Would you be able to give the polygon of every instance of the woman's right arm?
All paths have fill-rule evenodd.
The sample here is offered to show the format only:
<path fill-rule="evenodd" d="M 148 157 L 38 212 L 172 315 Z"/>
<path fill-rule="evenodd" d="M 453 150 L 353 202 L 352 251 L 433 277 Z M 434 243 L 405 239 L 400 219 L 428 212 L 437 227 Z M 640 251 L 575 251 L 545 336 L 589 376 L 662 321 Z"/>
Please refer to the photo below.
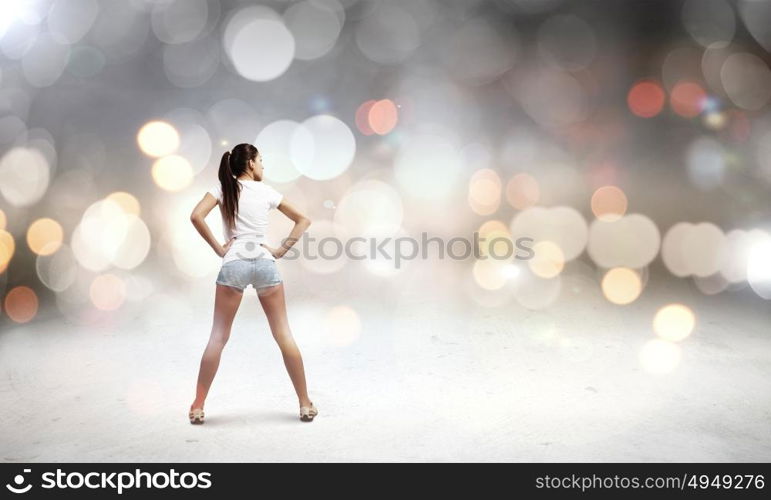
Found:
<path fill-rule="evenodd" d="M 191 213 L 190 219 L 195 228 L 204 239 L 212 248 L 218 256 L 223 257 L 232 243 L 232 239 L 224 245 L 220 244 L 214 236 L 205 220 L 205 218 L 208 214 L 217 204 L 217 199 L 211 194 L 207 192 L 201 201 L 200 200 Z"/>

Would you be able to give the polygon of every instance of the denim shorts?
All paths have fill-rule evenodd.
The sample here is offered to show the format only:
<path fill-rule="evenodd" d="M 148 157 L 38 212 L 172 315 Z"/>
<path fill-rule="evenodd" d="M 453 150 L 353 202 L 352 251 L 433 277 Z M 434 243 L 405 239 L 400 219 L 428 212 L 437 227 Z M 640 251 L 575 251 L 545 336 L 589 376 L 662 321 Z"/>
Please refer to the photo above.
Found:
<path fill-rule="evenodd" d="M 236 288 L 242 292 L 250 284 L 258 291 L 262 289 L 280 284 L 282 280 L 278 271 L 275 261 L 265 258 L 252 258 L 248 259 L 239 259 L 230 261 L 223 264 L 217 278 L 216 283 Z"/>

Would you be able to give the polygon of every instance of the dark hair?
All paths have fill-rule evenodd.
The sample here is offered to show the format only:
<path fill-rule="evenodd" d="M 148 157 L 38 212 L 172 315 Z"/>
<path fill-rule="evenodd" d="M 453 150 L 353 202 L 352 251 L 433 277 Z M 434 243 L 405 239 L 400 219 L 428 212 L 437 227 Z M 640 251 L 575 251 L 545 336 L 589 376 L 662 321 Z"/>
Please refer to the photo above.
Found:
<path fill-rule="evenodd" d="M 255 160 L 258 154 L 257 148 L 251 144 L 243 143 L 235 146 L 231 152 L 227 151 L 223 154 L 218 172 L 218 176 L 221 184 L 223 200 L 223 215 L 228 226 L 232 228 L 235 222 L 235 217 L 238 211 L 238 203 L 241 186 L 236 179 L 246 171 L 249 160 Z"/>

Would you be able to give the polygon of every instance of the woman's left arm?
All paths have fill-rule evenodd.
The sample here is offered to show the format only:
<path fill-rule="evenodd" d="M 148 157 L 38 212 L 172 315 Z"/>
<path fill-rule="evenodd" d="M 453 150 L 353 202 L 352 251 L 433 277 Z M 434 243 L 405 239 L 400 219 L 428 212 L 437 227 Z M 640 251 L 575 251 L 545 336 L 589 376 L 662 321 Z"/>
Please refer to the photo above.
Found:
<path fill-rule="evenodd" d="M 288 237 L 284 239 L 281 246 L 277 248 L 273 248 L 263 244 L 271 253 L 277 259 L 283 257 L 299 239 L 311 224 L 311 220 L 303 214 L 289 202 L 283 199 L 278 206 L 277 209 L 295 223 Z"/>
<path fill-rule="evenodd" d="M 211 194 L 207 192 L 201 201 L 200 200 L 191 213 L 190 219 L 195 228 L 204 239 L 212 248 L 218 256 L 223 257 L 232 243 L 233 238 L 224 245 L 220 244 L 214 236 L 205 220 L 205 218 L 209 213 L 217 204 L 217 199 Z"/>

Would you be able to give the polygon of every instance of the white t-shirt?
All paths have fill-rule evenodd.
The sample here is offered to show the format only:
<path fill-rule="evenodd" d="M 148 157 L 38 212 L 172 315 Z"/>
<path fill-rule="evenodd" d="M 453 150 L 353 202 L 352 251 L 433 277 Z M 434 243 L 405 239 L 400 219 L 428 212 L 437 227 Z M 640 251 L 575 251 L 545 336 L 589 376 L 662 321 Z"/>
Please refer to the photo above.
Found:
<path fill-rule="evenodd" d="M 233 237 L 236 238 L 223 258 L 223 263 L 234 260 L 260 257 L 275 260 L 269 251 L 260 245 L 264 241 L 267 234 L 269 210 L 277 208 L 284 196 L 273 188 L 260 181 L 244 180 L 239 180 L 242 186 L 239 198 L 238 208 L 233 229 L 227 227 L 223 212 L 221 183 L 218 181 L 207 191 L 217 199 L 222 217 L 225 243 Z"/>

